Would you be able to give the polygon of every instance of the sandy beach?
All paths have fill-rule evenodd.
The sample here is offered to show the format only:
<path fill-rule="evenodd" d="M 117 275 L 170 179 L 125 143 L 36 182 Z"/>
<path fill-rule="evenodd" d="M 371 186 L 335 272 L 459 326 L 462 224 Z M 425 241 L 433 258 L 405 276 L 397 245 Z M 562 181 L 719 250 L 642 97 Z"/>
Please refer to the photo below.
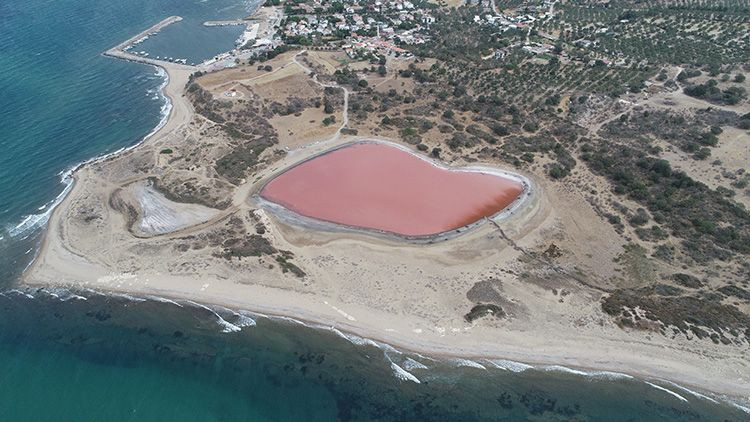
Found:
<path fill-rule="evenodd" d="M 255 205 L 251 197 L 265 179 L 295 163 L 355 138 L 331 139 L 326 127 L 302 145 L 290 144 L 285 155 L 261 165 L 255 175 L 229 188 L 216 184 L 218 192 L 228 192 L 229 204 L 214 215 L 179 230 L 151 236 L 136 236 L 128 230 L 130 218 L 139 218 L 138 209 L 130 216 L 112 208 L 112 193 L 151 178 L 173 172 L 163 150 L 188 146 L 197 150 L 204 142 L 198 133 L 212 134 L 205 118 L 197 114 L 184 90 L 195 67 L 149 60 L 166 71 L 169 79 L 164 91 L 172 106 L 167 123 L 139 146 L 114 157 L 87 164 L 74 172 L 75 185 L 52 215 L 39 255 L 24 276 L 21 284 L 38 287 L 55 286 L 186 300 L 311 322 L 428 355 L 484 359 L 507 359 L 526 363 L 618 372 L 651 380 L 668 380 L 695 390 L 743 400 L 750 400 L 750 349 L 731 347 L 695 338 L 619 328 L 601 309 L 600 299 L 609 290 L 591 287 L 581 274 L 605 281 L 611 277 L 613 248 L 598 248 L 596 240 L 616 237 L 610 225 L 586 223 L 595 214 L 558 187 L 528 175 L 538 189 L 519 210 L 496 225 L 483 224 L 457 237 L 433 244 L 415 244 L 359 233 L 311 230 L 290 223 Z M 221 235 L 235 217 L 243 220 L 248 228 L 261 223 L 270 242 L 276 249 L 293 252 L 294 262 L 306 272 L 303 278 L 281 271 L 277 262 L 261 255 L 232 260 L 218 257 L 211 247 L 190 242 Z M 235 84 L 238 92 L 249 93 L 247 86 L 269 84 L 298 83 L 319 95 L 323 88 L 307 83 L 308 74 L 292 64 L 294 57 L 286 54 L 272 63 L 275 69 L 288 69 L 279 83 L 280 74 L 247 72 L 245 82 Z M 501 303 L 508 316 L 468 322 L 463 316 L 477 303 L 489 300 Z M 552 259 L 538 257 L 551 243 L 580 245 L 580 255 L 552 263 Z M 212 175 L 213 166 L 193 165 L 172 173 L 187 174 Z M 497 166 L 493 163 L 449 163 L 453 165 Z M 576 232 L 562 234 L 561 226 L 577 226 Z M 206 89 L 226 83 L 219 80 L 205 83 Z M 302 135 L 305 127 L 294 127 L 288 131 Z"/>

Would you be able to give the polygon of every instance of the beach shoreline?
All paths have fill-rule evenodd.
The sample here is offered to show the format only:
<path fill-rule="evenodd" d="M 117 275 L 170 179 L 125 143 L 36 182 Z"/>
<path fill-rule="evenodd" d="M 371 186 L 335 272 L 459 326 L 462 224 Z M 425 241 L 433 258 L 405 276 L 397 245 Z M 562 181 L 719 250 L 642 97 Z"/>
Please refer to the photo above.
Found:
<path fill-rule="evenodd" d="M 602 350 L 625 345 L 618 340 L 596 338 L 597 345 L 590 344 L 566 345 L 555 352 L 532 352 L 535 346 L 518 344 L 506 348 L 500 347 L 495 343 L 442 341 L 439 335 L 421 339 L 410 333 L 400 333 L 380 327 L 364 325 L 359 319 L 351 321 L 351 315 L 339 309 L 327 309 L 323 306 L 293 306 L 298 300 L 289 300 L 283 292 L 258 291 L 252 296 L 265 298 L 261 301 L 248 301 L 246 297 L 237 300 L 227 296 L 219 296 L 157 287 L 115 286 L 99 287 L 90 283 L 54 283 L 25 280 L 21 287 L 40 289 L 54 287 L 67 289 L 74 293 L 92 291 L 105 295 L 126 295 L 135 299 L 158 300 L 211 307 L 217 306 L 241 313 L 300 324 L 310 328 L 344 333 L 392 347 L 402 352 L 412 353 L 439 360 L 468 359 L 491 367 L 493 361 L 508 361 L 539 370 L 557 370 L 583 376 L 610 376 L 627 378 L 631 377 L 644 382 L 658 382 L 680 388 L 745 408 L 750 405 L 750 389 L 747 385 L 720 378 L 707 377 L 684 362 L 655 361 L 661 356 L 681 351 L 667 349 L 662 346 L 653 347 L 650 354 L 654 361 L 641 354 L 622 353 L 617 355 L 618 359 L 612 354 L 602 353 Z M 372 317 L 368 322 L 379 321 L 381 317 Z"/>
<path fill-rule="evenodd" d="M 25 269 L 20 279 L 21 284 L 26 283 L 28 274 L 32 272 L 47 249 L 51 229 L 59 218 L 64 205 L 70 201 L 80 184 L 79 173 L 88 166 L 126 155 L 149 142 L 158 139 L 160 135 L 173 131 L 175 127 L 185 123 L 192 113 L 192 108 L 188 101 L 180 101 L 183 94 L 184 87 L 190 76 L 197 68 L 190 66 L 162 61 L 143 58 L 127 53 L 122 52 L 122 47 L 126 46 L 144 35 L 153 32 L 155 27 L 159 30 L 168 25 L 181 20 L 178 16 L 171 16 L 101 54 L 112 58 L 134 62 L 153 67 L 159 72 L 163 72 L 164 81 L 159 87 L 158 91 L 165 101 L 162 111 L 162 118 L 156 126 L 138 142 L 128 147 L 86 160 L 75 165 L 61 174 L 61 180 L 66 186 L 49 210 L 46 226 L 35 258 Z"/>
<path fill-rule="evenodd" d="M 630 341 L 623 331 L 621 338 L 605 339 L 599 335 L 569 339 L 566 344 L 555 344 L 550 348 L 549 332 L 533 333 L 506 333 L 505 338 L 488 342 L 480 340 L 497 333 L 493 330 L 471 330 L 458 333 L 460 337 L 433 330 L 429 332 L 431 322 L 399 315 L 388 315 L 366 308 L 330 304 L 333 299 L 257 285 L 221 284 L 224 280 L 196 275 L 192 277 L 177 277 L 156 273 L 115 273 L 86 261 L 85 257 L 75 255 L 72 251 L 58 249 L 53 252 L 55 263 L 46 262 L 51 248 L 61 246 L 53 228 L 67 205 L 64 200 L 53 214 L 38 257 L 23 276 L 20 286 L 34 288 L 60 287 L 72 290 L 88 289 L 108 294 L 124 294 L 143 297 L 158 297 L 178 301 L 188 301 L 285 319 L 292 319 L 322 327 L 327 327 L 390 345 L 398 349 L 438 357 L 492 360 L 505 359 L 532 365 L 559 365 L 574 369 L 623 373 L 643 380 L 672 382 L 718 399 L 723 398 L 747 405 L 750 400 L 750 386 L 742 380 L 728 378 L 725 372 L 708 372 L 700 363 L 703 359 L 694 349 L 671 346 L 665 341 L 648 344 L 642 341 Z M 718 362 L 729 363 L 728 359 L 734 359 L 732 367 L 747 365 L 731 355 L 712 357 Z M 75 197 L 73 191 L 66 199 Z M 214 284 L 221 290 L 214 292 Z"/>
<path fill-rule="evenodd" d="M 650 380 L 666 380 L 699 391 L 704 391 L 747 402 L 750 398 L 750 382 L 743 378 L 748 372 L 748 350 L 729 350 L 707 342 L 671 341 L 657 333 L 627 332 L 610 324 L 597 328 L 598 321 L 580 330 L 553 321 L 555 314 L 543 320 L 507 328 L 500 321 L 497 326 L 460 326 L 460 318 L 434 319 L 338 299 L 331 291 L 318 293 L 242 282 L 227 273 L 172 275 L 153 269 L 126 271 L 114 270 L 101 262 L 93 262 L 86 256 L 70 248 L 63 221 L 73 212 L 71 207 L 97 180 L 90 166 L 123 159 L 159 142 L 189 124 L 195 112 L 184 94 L 184 88 L 196 67 L 164 62 L 148 63 L 165 70 L 167 81 L 161 90 L 172 105 L 164 125 L 136 145 L 118 153 L 91 160 L 76 167 L 71 174 L 72 184 L 66 195 L 52 211 L 37 257 L 23 275 L 19 284 L 35 288 L 54 286 L 185 300 L 293 319 L 333 328 L 365 338 L 385 343 L 401 349 L 429 355 L 473 359 L 505 359 L 537 365 L 555 365 L 599 371 L 612 371 Z M 344 239 L 349 235 L 336 234 L 322 242 L 341 242 L 342 247 L 371 248 L 382 252 L 394 244 L 373 242 L 367 238 Z M 461 241 L 466 242 L 492 231 L 492 227 L 483 227 Z M 402 244 L 387 253 L 412 252 Z M 538 204 L 529 204 L 529 213 L 537 212 Z M 285 227 L 279 231 L 288 235 L 293 229 Z M 110 224 L 121 224 L 116 217 Z M 513 218 L 533 218 L 527 215 Z"/>

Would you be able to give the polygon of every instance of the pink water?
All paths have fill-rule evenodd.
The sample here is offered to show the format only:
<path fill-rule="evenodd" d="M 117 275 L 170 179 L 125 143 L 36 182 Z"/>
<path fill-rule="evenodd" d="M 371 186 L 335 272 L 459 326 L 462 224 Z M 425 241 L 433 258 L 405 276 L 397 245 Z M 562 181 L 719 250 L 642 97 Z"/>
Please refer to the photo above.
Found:
<path fill-rule="evenodd" d="M 503 210 L 523 192 L 522 183 L 495 175 L 476 172 L 447 170 L 436 166 L 410 153 L 386 144 L 364 143 L 345 147 L 307 161 L 279 175 L 263 188 L 261 196 L 301 215 L 344 225 L 380 230 L 410 236 L 431 235 L 456 229 Z"/>

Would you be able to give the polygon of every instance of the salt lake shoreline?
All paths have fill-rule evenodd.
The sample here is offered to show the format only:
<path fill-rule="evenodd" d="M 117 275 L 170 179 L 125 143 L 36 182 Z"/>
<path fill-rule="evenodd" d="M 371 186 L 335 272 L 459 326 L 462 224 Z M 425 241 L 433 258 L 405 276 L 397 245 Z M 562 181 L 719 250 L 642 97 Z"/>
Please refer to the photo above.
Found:
<path fill-rule="evenodd" d="M 61 245 L 59 226 L 77 193 L 88 180 L 82 174 L 91 163 L 104 161 L 131 153 L 155 141 L 191 118 L 193 111 L 188 101 L 183 99 L 183 90 L 189 76 L 195 69 L 167 63 L 153 64 L 165 70 L 168 80 L 161 90 L 172 106 L 165 124 L 138 144 L 116 154 L 91 160 L 77 167 L 71 174 L 72 186 L 66 196 L 53 210 L 37 256 L 21 278 L 20 285 L 35 288 L 49 286 L 60 286 L 75 290 L 84 287 L 102 292 L 161 297 L 176 300 L 187 300 L 284 318 L 290 318 L 317 325 L 334 327 L 338 330 L 391 345 L 402 350 L 449 358 L 486 359 L 504 359 L 536 365 L 563 365 L 569 368 L 622 373 L 646 380 L 665 380 L 699 391 L 711 392 L 746 404 L 750 399 L 750 385 L 722 377 L 720 371 L 707 371 L 705 367 L 697 369 L 691 364 L 698 361 L 685 358 L 686 350 L 675 347 L 670 350 L 664 343 L 640 344 L 634 342 L 626 344 L 617 339 L 606 339 L 581 336 L 568 344 L 549 345 L 543 340 L 530 335 L 516 335 L 517 344 L 503 343 L 502 339 L 489 342 L 483 341 L 481 333 L 464 337 L 459 345 L 452 336 L 442 340 L 438 332 L 420 337 L 398 327 L 390 332 L 385 330 L 383 324 L 401 320 L 400 327 L 408 327 L 409 315 L 382 320 L 383 315 L 378 310 L 356 309 L 359 319 L 352 320 L 353 311 L 343 311 L 319 302 L 320 298 L 305 297 L 299 293 L 261 286 L 245 286 L 246 294 L 237 297 L 230 288 L 218 295 L 194 288 L 208 281 L 201 278 L 188 280 L 177 277 L 154 276 L 154 283 L 147 287 L 141 284 L 133 285 L 96 282 L 99 278 L 109 276 L 106 268 L 96 266 L 70 251 L 65 255 L 50 257 L 52 242 Z M 59 271 L 50 271 L 50 267 L 41 268 L 41 264 L 53 257 Z M 701 348 L 699 343 L 690 353 L 694 354 Z M 78 281 L 65 280 L 64 273 Z"/>
<path fill-rule="evenodd" d="M 347 139 L 319 152 L 314 152 L 291 164 L 270 173 L 256 183 L 250 192 L 251 201 L 261 207 L 270 211 L 277 217 L 295 226 L 313 230 L 320 230 L 332 232 L 362 234 L 378 237 L 386 241 L 405 242 L 413 244 L 429 244 L 450 240 L 463 235 L 480 226 L 500 222 L 519 210 L 529 202 L 531 196 L 537 192 L 531 179 L 521 174 L 498 168 L 483 166 L 451 166 L 433 159 L 388 139 L 366 136 Z M 522 187 L 521 193 L 508 205 L 494 214 L 454 229 L 437 233 L 424 235 L 405 235 L 390 231 L 354 226 L 303 215 L 283 205 L 263 197 L 261 193 L 268 184 L 279 176 L 311 161 L 345 148 L 363 144 L 380 144 L 399 149 L 438 168 L 451 172 L 472 172 L 490 175 L 519 183 Z"/>

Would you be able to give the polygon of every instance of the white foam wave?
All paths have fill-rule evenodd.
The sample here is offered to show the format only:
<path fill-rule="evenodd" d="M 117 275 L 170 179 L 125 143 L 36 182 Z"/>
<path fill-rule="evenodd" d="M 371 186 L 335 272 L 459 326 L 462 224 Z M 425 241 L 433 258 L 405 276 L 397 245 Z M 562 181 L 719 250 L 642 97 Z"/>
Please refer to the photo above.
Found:
<path fill-rule="evenodd" d="M 610 371 L 584 371 L 582 370 L 569 368 L 561 365 L 545 365 L 538 368 L 545 371 L 550 371 L 561 372 L 574 375 L 593 378 L 610 380 L 621 379 L 633 379 L 632 375 Z"/>
<path fill-rule="evenodd" d="M 421 359 L 430 361 L 435 362 L 436 360 L 436 359 L 426 356 L 423 355 L 418 353 L 412 353 Z"/>
<path fill-rule="evenodd" d="M 218 322 L 217 320 L 218 324 L 222 327 L 222 332 L 225 333 L 236 332 L 241 331 L 241 327 L 238 326 L 231 323 L 230 323 L 217 314 Z"/>
<path fill-rule="evenodd" d="M 670 381 L 663 380 L 663 382 L 665 382 L 676 388 L 677 388 L 694 396 L 698 398 L 704 399 L 710 401 L 714 403 L 719 403 L 718 401 L 710 397 L 705 395 L 689 389 L 683 386 Z"/>
<path fill-rule="evenodd" d="M 248 311 L 242 311 L 239 313 L 231 309 L 216 305 L 214 305 L 213 311 L 217 310 L 226 314 L 230 314 L 237 320 L 232 324 L 238 327 L 244 327 L 255 326 L 256 322 L 255 320 Z"/>
<path fill-rule="evenodd" d="M 217 322 L 222 328 L 222 332 L 225 333 L 236 332 L 241 331 L 241 327 L 238 326 L 227 321 L 220 315 L 214 310 L 206 306 L 193 301 L 187 301 L 187 303 L 206 310 L 211 313 L 217 318 Z"/>
<path fill-rule="evenodd" d="M 655 384 L 651 383 L 647 381 L 643 381 L 647 384 L 657 389 L 665 392 L 671 395 L 684 402 L 688 402 L 688 400 L 682 396 L 673 391 Z"/>
<path fill-rule="evenodd" d="M 72 187 L 72 178 L 65 172 L 61 177 L 61 181 L 64 185 L 64 189 L 57 197 L 40 208 L 45 211 L 37 214 L 31 214 L 26 216 L 16 225 L 7 229 L 7 233 L 14 238 L 18 237 L 23 240 L 29 237 L 36 229 L 45 225 L 49 219 L 54 208 L 61 203 Z"/>
<path fill-rule="evenodd" d="M 272 319 L 268 315 L 257 312 L 242 311 L 248 314 L 253 315 L 251 316 L 257 320 L 259 318 Z"/>
<path fill-rule="evenodd" d="M 391 368 L 395 376 L 399 379 L 403 381 L 411 381 L 420 384 L 420 380 L 415 376 L 398 365 L 392 362 L 391 363 Z"/>
<path fill-rule="evenodd" d="M 370 345 L 382 350 L 385 352 L 390 352 L 396 354 L 402 354 L 402 352 L 387 344 L 378 342 L 370 339 L 357 336 L 353 334 L 343 332 L 334 327 L 329 327 L 319 326 L 315 328 L 327 329 L 335 333 L 341 337 L 354 344 L 360 346 Z"/>
<path fill-rule="evenodd" d="M 526 364 L 518 362 L 508 360 L 496 359 L 491 360 L 486 361 L 495 367 L 495 368 L 500 369 L 507 370 L 518 373 L 534 368 L 533 366 Z"/>
<path fill-rule="evenodd" d="M 750 414 L 750 407 L 745 406 L 735 402 L 736 401 L 727 400 L 728 403 L 734 407 L 748 414 Z"/>
<path fill-rule="evenodd" d="M 485 366 L 479 363 L 472 360 L 466 359 L 457 358 L 450 361 L 457 366 L 462 367 L 470 367 L 479 369 L 486 370 Z"/>
<path fill-rule="evenodd" d="M 390 353 L 402 356 L 403 352 L 386 343 L 382 343 L 377 341 L 355 335 L 350 333 L 346 333 L 332 326 L 309 323 L 290 317 L 278 315 L 268 315 L 256 312 L 242 311 L 238 314 L 230 309 L 219 307 L 238 316 L 238 322 L 234 325 L 245 326 L 241 324 L 247 324 L 246 326 L 256 325 L 256 318 L 265 318 L 277 321 L 291 322 L 309 328 L 331 331 L 340 337 L 358 346 L 363 346 L 367 345 L 375 347 L 383 351 L 386 355 Z M 195 306 L 203 308 L 211 312 L 215 313 L 212 309 L 192 301 L 185 301 Z M 419 355 L 419 357 L 429 360 L 434 360 L 434 359 Z"/>
<path fill-rule="evenodd" d="M 359 346 L 372 345 L 377 347 L 377 344 L 371 340 L 351 334 L 343 332 L 334 327 L 322 327 L 319 328 L 327 329 L 333 332 L 338 335 L 342 338 L 354 344 Z"/>
<path fill-rule="evenodd" d="M 369 340 L 377 347 L 382 350 L 386 353 L 392 353 L 397 355 L 401 355 L 402 353 L 401 351 L 386 343 L 376 342 L 378 341 Z"/>
<path fill-rule="evenodd" d="M 162 78 L 163 82 L 160 86 L 158 90 L 159 95 L 163 102 L 160 111 L 160 120 L 156 127 L 134 145 L 128 147 L 124 147 L 112 152 L 83 161 L 59 173 L 64 189 L 56 198 L 37 209 L 44 211 L 40 213 L 27 215 L 16 225 L 7 229 L 8 234 L 12 237 L 19 237 L 23 240 L 29 237 L 38 229 L 46 225 L 53 211 L 64 199 L 73 187 L 73 173 L 82 166 L 102 161 L 137 147 L 152 136 L 166 124 L 172 108 L 172 104 L 168 97 L 164 94 L 164 89 L 169 82 L 169 77 L 165 70 L 160 67 L 156 67 L 156 75 Z"/>
<path fill-rule="evenodd" d="M 592 372 L 589 372 L 588 375 L 597 378 L 607 379 L 611 380 L 616 379 L 633 379 L 634 377 L 630 375 L 622 373 L 609 371 L 596 371 Z"/>
<path fill-rule="evenodd" d="M 5 296 L 7 296 L 7 293 L 12 293 L 18 295 L 23 296 L 30 299 L 34 299 L 35 298 L 32 294 L 16 289 L 12 289 L 2 293 Z"/>
<path fill-rule="evenodd" d="M 89 288 L 83 288 L 82 290 L 89 294 L 90 296 L 92 295 L 101 296 L 105 296 L 105 294 L 100 291 Z"/>
<path fill-rule="evenodd" d="M 109 293 L 108 295 L 113 297 L 117 297 L 128 300 L 134 302 L 143 302 L 147 301 L 147 299 L 133 296 L 127 294 L 121 293 Z"/>
<path fill-rule="evenodd" d="M 402 362 L 403 367 L 407 370 L 422 369 L 428 369 L 428 367 L 420 362 L 417 361 L 411 358 L 407 357 L 403 363 Z"/>
<path fill-rule="evenodd" d="M 159 302 L 171 304 L 180 307 L 184 307 L 181 304 L 173 300 L 157 296 L 153 296 L 149 295 L 148 297 L 147 295 L 147 299 Z"/>
<path fill-rule="evenodd" d="M 63 288 L 48 288 L 50 289 L 41 290 L 45 293 L 61 301 L 66 301 L 75 299 L 76 300 L 88 300 L 88 298 L 79 295 L 74 293 L 67 289 Z"/>
<path fill-rule="evenodd" d="M 259 314 L 257 315 L 261 316 L 274 320 L 289 322 L 307 327 L 311 327 L 306 323 L 304 322 L 290 317 L 280 316 L 270 316 Z"/>
<path fill-rule="evenodd" d="M 255 319 L 251 317 L 251 316 L 244 312 L 240 312 L 238 315 L 238 319 L 235 325 L 236 325 L 243 328 L 246 327 L 254 326 L 257 324 Z"/>
<path fill-rule="evenodd" d="M 540 369 L 547 371 L 560 372 L 577 375 L 582 376 L 588 376 L 592 374 L 583 371 L 569 368 L 564 366 L 558 365 L 548 365 L 546 366 L 542 366 Z"/>
<path fill-rule="evenodd" d="M 189 300 L 185 301 L 189 304 L 199 308 L 201 308 L 215 314 L 215 312 L 210 308 L 202 304 Z"/>

